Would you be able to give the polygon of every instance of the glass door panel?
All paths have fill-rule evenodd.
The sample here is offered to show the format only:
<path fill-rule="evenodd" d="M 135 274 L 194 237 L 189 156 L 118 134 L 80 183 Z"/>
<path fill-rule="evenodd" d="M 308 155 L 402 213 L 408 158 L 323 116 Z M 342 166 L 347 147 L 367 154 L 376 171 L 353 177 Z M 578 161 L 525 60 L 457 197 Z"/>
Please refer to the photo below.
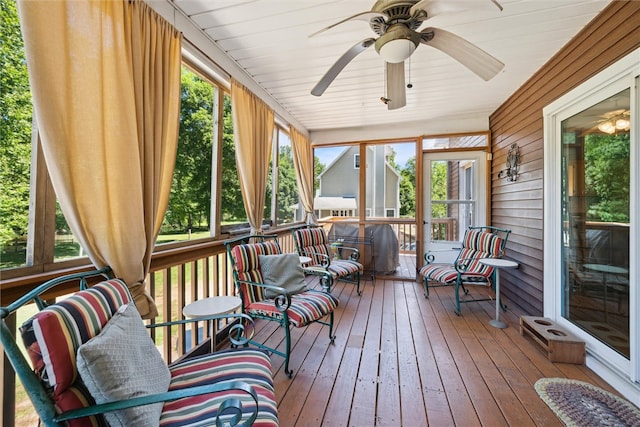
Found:
<path fill-rule="evenodd" d="M 563 282 L 561 314 L 566 319 L 625 357 L 630 358 L 629 334 L 630 330 L 629 266 L 630 230 L 630 90 L 626 89 L 600 102 L 561 122 L 562 162 L 562 272 Z"/>
<path fill-rule="evenodd" d="M 481 151 L 473 152 L 438 153 L 425 153 L 424 158 L 425 171 L 424 178 L 425 182 L 424 231 L 425 251 L 436 251 L 436 262 L 453 262 L 458 253 L 465 230 L 471 226 L 486 225 L 486 160 L 485 153 Z"/>

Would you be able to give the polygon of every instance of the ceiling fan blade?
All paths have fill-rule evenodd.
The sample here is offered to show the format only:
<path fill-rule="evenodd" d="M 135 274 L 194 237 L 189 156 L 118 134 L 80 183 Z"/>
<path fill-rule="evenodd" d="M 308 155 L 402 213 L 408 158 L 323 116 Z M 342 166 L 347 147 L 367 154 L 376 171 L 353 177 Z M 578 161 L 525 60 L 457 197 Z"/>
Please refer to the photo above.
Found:
<path fill-rule="evenodd" d="M 498 72 L 504 68 L 504 64 L 494 57 L 478 47 L 459 36 L 445 30 L 434 28 L 427 28 L 421 31 L 423 35 L 422 42 L 440 50 L 456 60 L 483 79 L 487 81 L 496 76 Z M 433 37 L 429 39 L 423 36 L 429 33 L 433 33 Z"/>
<path fill-rule="evenodd" d="M 316 85 L 311 92 L 312 95 L 319 96 L 323 94 L 327 88 L 346 65 L 358 55 L 375 43 L 375 39 L 369 38 L 361 41 L 354 45 L 337 60 Z"/>
<path fill-rule="evenodd" d="M 370 11 L 365 11 L 367 12 L 362 12 L 342 20 L 329 26 L 322 29 L 313 33 L 308 36 L 310 38 L 315 36 L 326 31 L 346 22 L 353 20 L 360 20 L 368 22 L 372 19 L 377 17 L 381 17 L 385 18 L 387 17 L 383 13 Z"/>
<path fill-rule="evenodd" d="M 435 0 L 421 0 L 411 7 L 410 12 L 411 16 L 413 16 L 421 10 L 427 13 L 427 17 L 431 17 L 445 13 L 454 12 L 464 10 L 463 4 L 452 2 L 447 2 Z M 502 11 L 504 9 L 497 0 L 489 0 L 494 4 Z"/>
<path fill-rule="evenodd" d="M 456 4 L 456 2 L 432 0 L 421 0 L 411 7 L 410 11 L 410 15 L 414 16 L 421 11 L 425 12 L 428 18 L 438 15 L 446 13 L 459 11 L 464 9 L 461 4 Z"/>
<path fill-rule="evenodd" d="M 396 63 L 392 63 L 386 62 L 387 95 L 386 93 L 388 111 L 401 108 L 406 105 L 405 72 L 404 61 Z"/>
<path fill-rule="evenodd" d="M 503 11 L 503 8 L 501 4 L 496 0 L 491 0 L 491 2 L 495 4 L 500 10 L 501 11 Z"/>

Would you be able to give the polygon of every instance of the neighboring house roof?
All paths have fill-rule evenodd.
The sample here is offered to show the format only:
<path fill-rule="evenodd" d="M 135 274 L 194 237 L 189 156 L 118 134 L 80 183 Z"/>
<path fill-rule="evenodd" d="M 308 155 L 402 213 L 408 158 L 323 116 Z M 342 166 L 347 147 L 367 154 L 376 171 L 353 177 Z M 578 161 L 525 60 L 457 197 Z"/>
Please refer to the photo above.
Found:
<path fill-rule="evenodd" d="M 319 210 L 342 209 L 357 209 L 356 201 L 355 198 L 337 197 L 324 197 L 320 196 L 314 198 L 314 209 Z"/>

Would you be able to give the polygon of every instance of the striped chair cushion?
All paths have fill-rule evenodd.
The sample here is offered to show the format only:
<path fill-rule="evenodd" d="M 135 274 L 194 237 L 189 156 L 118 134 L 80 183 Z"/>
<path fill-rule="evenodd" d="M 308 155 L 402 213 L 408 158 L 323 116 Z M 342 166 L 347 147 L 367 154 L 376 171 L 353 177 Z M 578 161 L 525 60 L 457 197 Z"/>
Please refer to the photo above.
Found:
<path fill-rule="evenodd" d="M 234 265 L 239 280 L 250 281 L 259 283 L 263 283 L 263 277 L 259 265 L 259 255 L 272 255 L 281 253 L 280 247 L 276 241 L 267 241 L 260 243 L 256 243 L 242 244 L 235 246 L 231 249 L 231 256 L 233 257 Z M 264 300 L 264 294 L 262 288 L 248 285 L 241 285 L 240 293 L 243 299 L 243 306 L 246 307 L 257 301 Z"/>
<path fill-rule="evenodd" d="M 358 262 L 349 260 L 332 260 L 328 268 L 334 277 L 341 277 L 349 275 L 355 273 L 363 271 L 363 265 Z"/>
<path fill-rule="evenodd" d="M 483 264 L 478 261 L 483 258 L 495 258 L 501 255 L 500 251 L 503 243 L 503 239 L 496 235 L 486 231 L 471 229 L 466 232 L 463 239 L 463 248 L 460 252 L 456 260 L 456 264 L 464 273 L 465 280 L 474 280 L 474 277 L 478 280 L 488 279 L 494 271 L 494 268 Z M 458 276 L 458 272 L 452 264 L 440 264 L 436 263 L 423 266 L 420 270 L 420 275 L 432 281 L 444 283 L 449 283 L 455 281 Z"/>
<path fill-rule="evenodd" d="M 194 386 L 219 383 L 230 381 L 239 381 L 246 382 L 254 388 L 259 398 L 258 415 L 253 427 L 278 426 L 276 401 L 271 371 L 271 363 L 269 358 L 264 352 L 254 349 L 239 349 L 218 352 L 200 357 L 188 359 L 170 367 L 172 379 L 168 390 L 176 390 Z M 212 426 L 222 402 L 230 398 L 236 398 L 241 400 L 245 410 L 250 411 L 255 408 L 255 402 L 244 393 L 240 391 L 229 390 L 219 393 L 188 397 L 164 403 L 163 409 L 160 420 L 160 427 Z"/>
<path fill-rule="evenodd" d="M 323 228 L 319 227 L 294 230 L 294 238 L 298 247 L 303 254 L 312 258 L 311 265 L 316 264 L 321 264 L 323 259 L 318 254 L 330 256 L 330 243 Z"/>
<path fill-rule="evenodd" d="M 302 293 L 291 296 L 291 304 L 287 311 L 289 318 L 289 322 L 296 327 L 302 327 L 325 316 L 333 311 L 338 305 L 338 299 L 329 293 L 313 290 L 309 290 Z M 276 307 L 272 299 L 253 303 L 247 307 L 246 311 L 248 315 L 264 316 L 273 318 L 278 320 L 282 320 L 282 314 Z"/>
<path fill-rule="evenodd" d="M 37 313 L 32 319 L 33 334 L 31 338 L 35 337 L 40 353 L 41 361 L 31 355 L 35 369 L 43 363 L 46 376 L 41 379 L 53 388 L 53 399 L 61 412 L 84 406 L 88 402 L 93 402 L 78 376 L 76 365 L 76 355 L 78 347 L 97 335 L 120 306 L 132 300 L 125 283 L 118 279 L 112 279 L 98 284 L 89 289 L 78 292 L 66 299 L 50 306 Z M 100 425 L 102 420 L 83 418 L 69 422 L 71 426 Z M 29 339 L 29 326 L 26 322 L 22 329 L 25 345 Z M 69 391 L 73 383 L 74 388 Z"/>

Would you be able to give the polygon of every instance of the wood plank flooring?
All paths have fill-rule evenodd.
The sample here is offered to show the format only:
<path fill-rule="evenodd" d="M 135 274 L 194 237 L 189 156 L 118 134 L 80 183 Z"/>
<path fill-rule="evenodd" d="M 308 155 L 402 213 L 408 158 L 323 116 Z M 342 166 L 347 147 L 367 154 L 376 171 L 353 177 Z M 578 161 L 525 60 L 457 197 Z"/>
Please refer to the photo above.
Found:
<path fill-rule="evenodd" d="M 362 296 L 357 296 L 354 285 L 338 282 L 333 292 L 340 298 L 340 305 L 335 313 L 336 337 L 334 344 L 329 344 L 328 329 L 317 325 L 292 330 L 293 347 L 291 361 L 294 376 L 291 380 L 283 373 L 281 357 L 272 356 L 280 422 L 283 427 L 294 426 L 408 426 L 562 426 L 560 422 L 537 395 L 532 385 L 541 377 L 565 377 L 579 379 L 613 391 L 602 379 L 584 366 L 551 363 L 532 340 L 519 334 L 519 313 L 509 310 L 500 316 L 510 326 L 502 331 L 487 324 L 495 314 L 495 306 L 490 302 L 463 304 L 461 317 L 454 314 L 453 288 L 432 289 L 429 300 L 424 297 L 422 285 L 412 281 L 366 280 Z M 257 322 L 257 338 L 282 347 L 284 334 L 271 322 Z M 471 294 L 487 294 L 488 288 L 471 289 Z"/>

